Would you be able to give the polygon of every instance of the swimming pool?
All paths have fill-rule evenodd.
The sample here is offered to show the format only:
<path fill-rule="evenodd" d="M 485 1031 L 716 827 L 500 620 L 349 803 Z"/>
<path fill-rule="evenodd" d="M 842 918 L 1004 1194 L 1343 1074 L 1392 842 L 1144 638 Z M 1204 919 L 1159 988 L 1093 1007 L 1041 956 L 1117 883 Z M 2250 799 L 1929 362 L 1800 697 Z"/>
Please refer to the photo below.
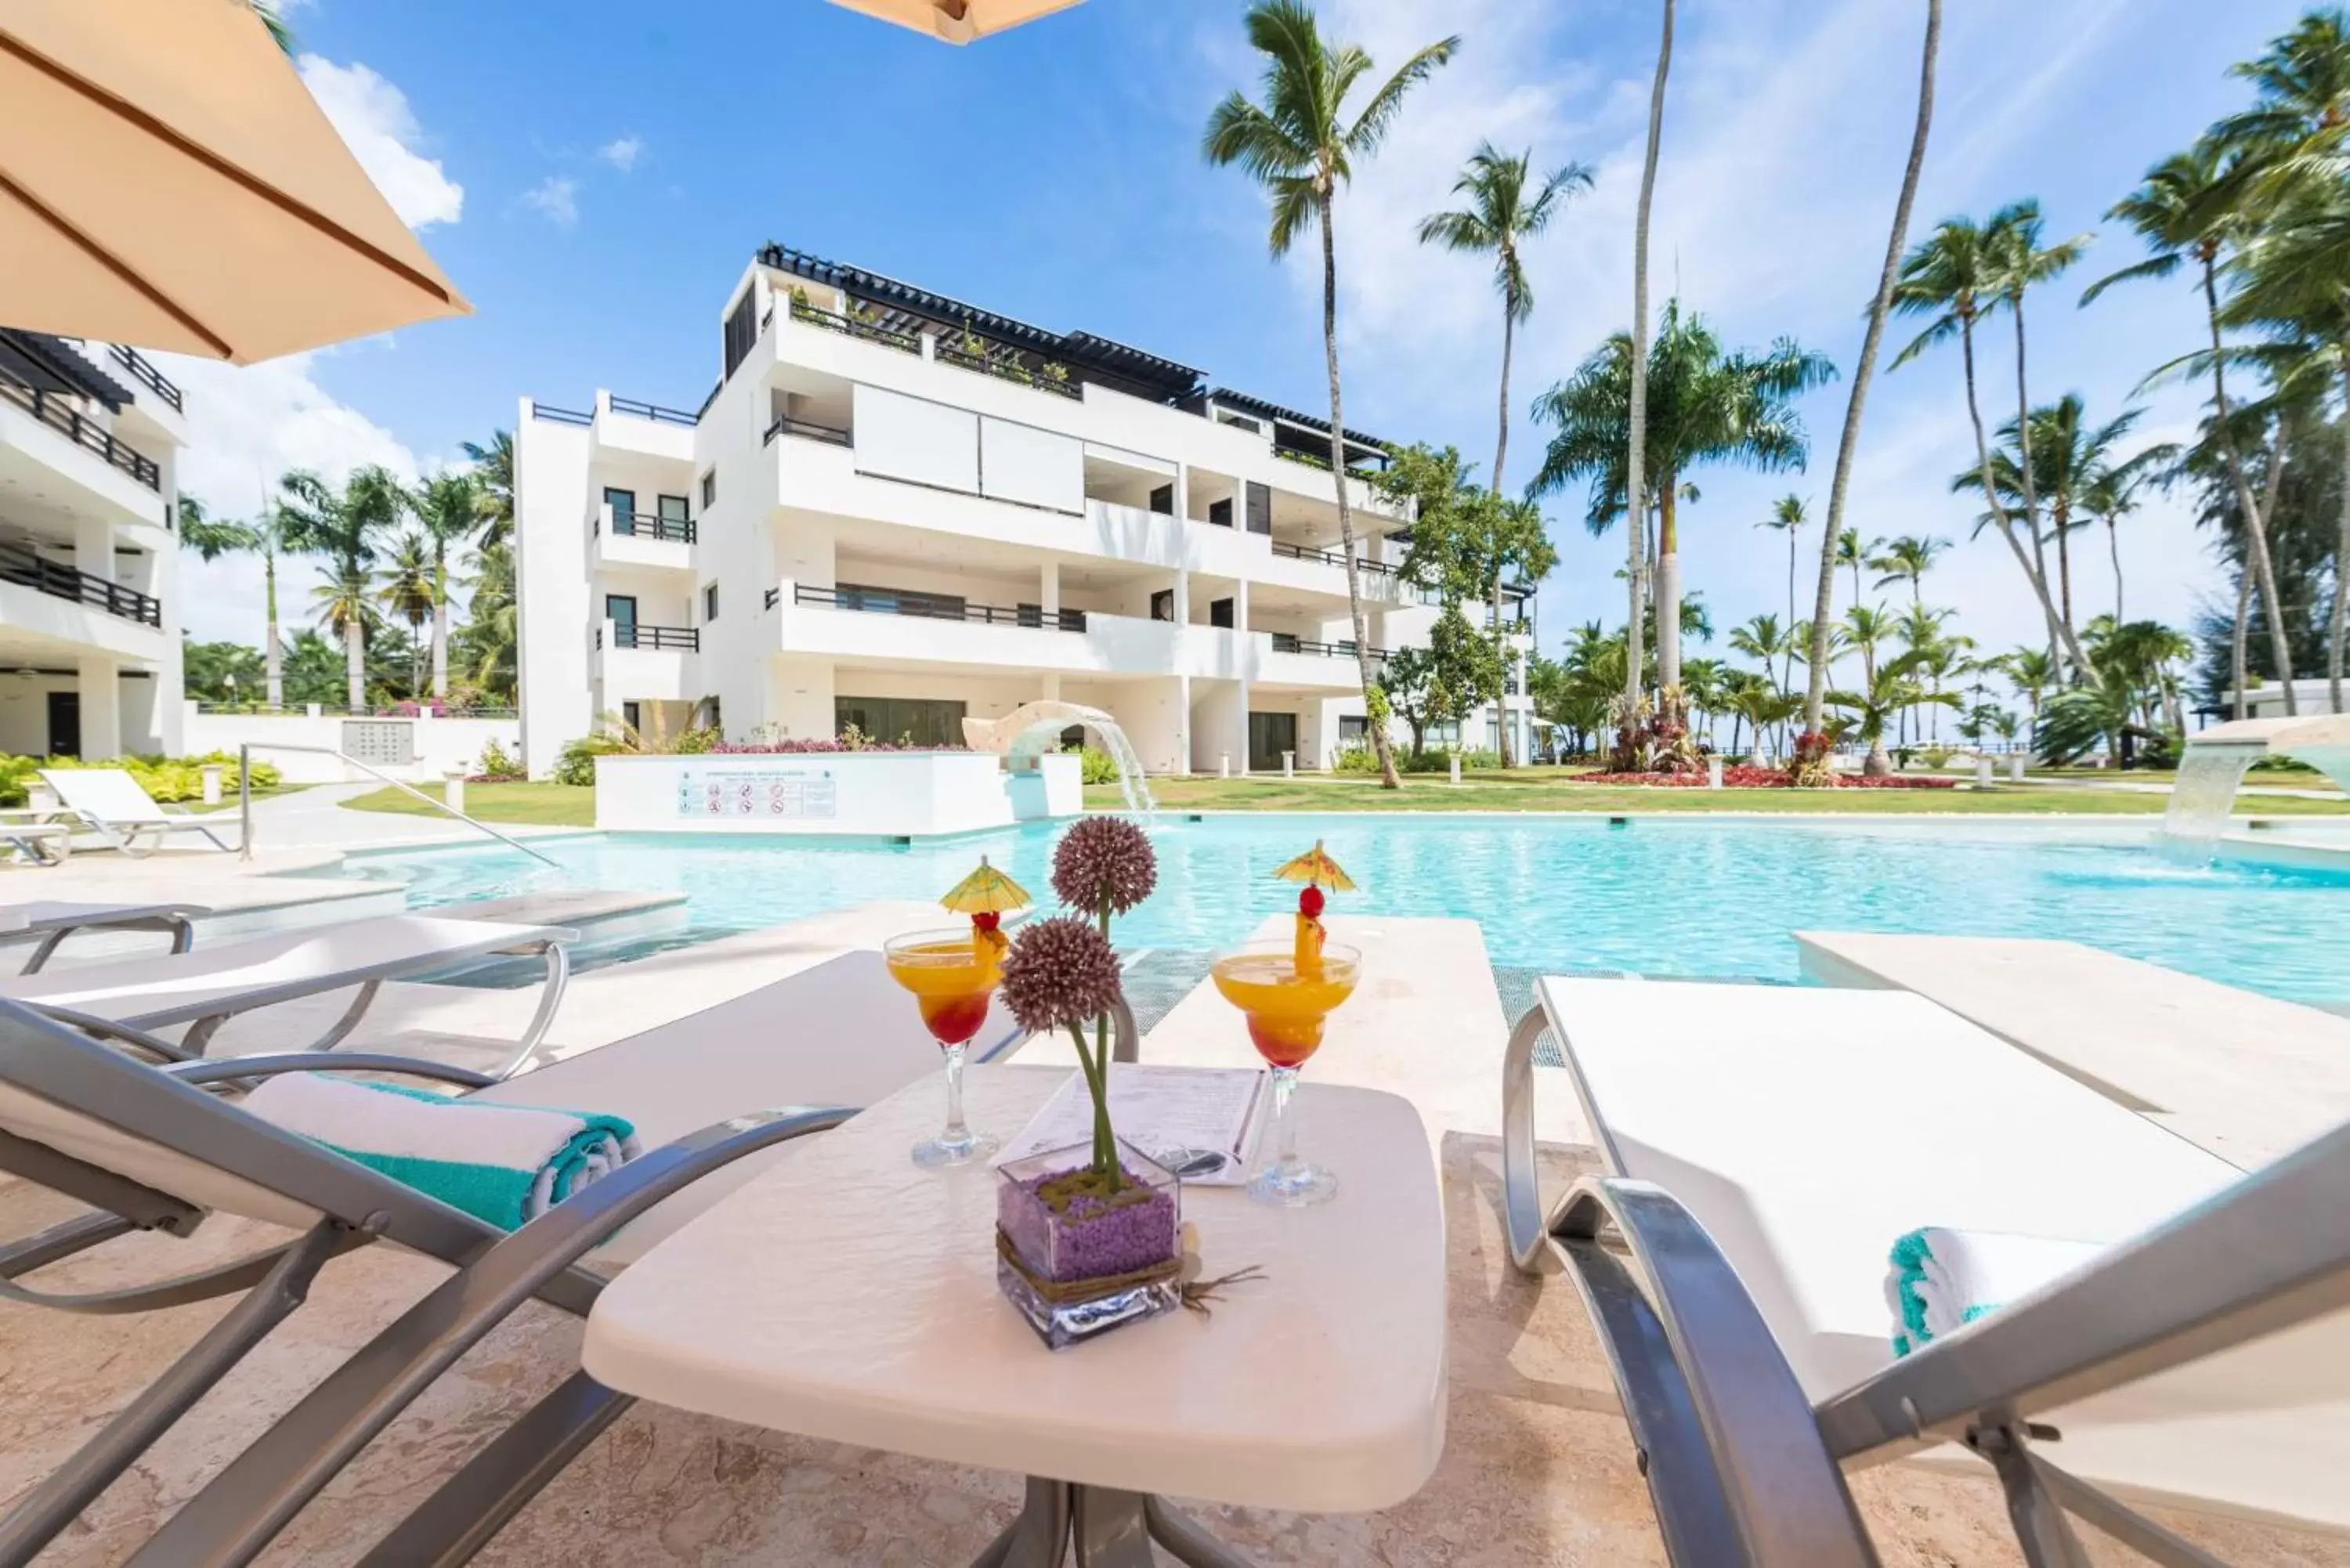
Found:
<path fill-rule="evenodd" d="M 1265 814 L 1170 821 L 1159 830 L 1159 890 L 1118 929 L 1121 945 L 1200 952 L 1243 938 L 1263 916 L 1294 907 L 1295 889 L 1272 879 L 1272 869 L 1320 837 L 1362 888 L 1332 899 L 1336 912 L 1475 917 L 1496 971 L 1594 970 L 1777 981 L 1799 979 L 1796 929 L 2068 938 L 2284 998 L 2339 1003 L 2350 996 L 2350 873 L 2241 863 L 2195 864 L 2153 846 L 2147 824 L 1636 818 L 1617 826 L 1598 818 Z M 611 835 L 546 842 L 557 869 L 505 848 L 394 852 L 350 857 L 347 870 L 405 881 L 416 906 L 565 888 L 686 891 L 691 940 L 751 929 L 874 898 L 934 899 L 985 854 L 1045 898 L 1048 860 L 1059 826 L 1039 824 L 995 834 L 907 845 Z"/>

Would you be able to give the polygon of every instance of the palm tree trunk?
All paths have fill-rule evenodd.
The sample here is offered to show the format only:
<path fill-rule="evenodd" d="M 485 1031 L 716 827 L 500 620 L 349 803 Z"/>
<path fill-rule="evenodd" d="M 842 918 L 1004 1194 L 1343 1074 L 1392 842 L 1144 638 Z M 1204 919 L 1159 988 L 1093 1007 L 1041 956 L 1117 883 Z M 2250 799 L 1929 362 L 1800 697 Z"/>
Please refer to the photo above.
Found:
<path fill-rule="evenodd" d="M 2241 720 L 2247 716 L 2249 611 L 2252 587 L 2252 575 L 2247 564 L 2239 566 L 2235 615 L 2231 641 L 2231 678 L 2233 685 L 2232 718 Z"/>
<path fill-rule="evenodd" d="M 354 713 L 365 709 L 365 676 L 364 670 L 365 642 L 363 623 L 355 616 L 345 623 L 344 633 L 347 667 L 347 708 Z"/>
<path fill-rule="evenodd" d="M 1990 452 L 1978 402 L 1971 334 L 1972 319 L 1961 319 L 1961 347 L 1968 409 L 1978 452 L 1980 480 L 1993 520 L 2030 582 L 2043 615 L 2053 649 L 2061 641 L 2072 654 L 2074 669 L 2094 682 L 2095 677 L 2062 624 L 2043 572 L 2016 536 L 2013 519 L 1999 498 L 1992 473 Z M 2052 666 L 2059 661 L 2052 656 Z"/>
<path fill-rule="evenodd" d="M 276 556 L 275 552 L 265 550 L 265 691 L 267 705 L 274 710 L 283 706 L 283 664 L 277 610 Z"/>
<path fill-rule="evenodd" d="M 2061 496 L 2053 504 L 2052 525 L 2055 537 L 2058 556 L 2061 618 L 2068 637 L 2072 635 L 2074 620 L 2069 555 L 2069 516 L 2067 504 Z"/>
<path fill-rule="evenodd" d="M 2038 521 L 2036 481 L 2033 463 L 2026 370 L 2025 333 L 2021 289 L 2012 300 L 2016 341 L 2016 381 L 2019 402 L 2018 440 L 2018 474 L 2022 494 L 2024 520 L 2033 541 L 2035 564 L 2043 582 L 2048 575 L 2043 536 Z M 2068 648 L 2072 641 L 2072 615 L 2068 590 L 2064 595 L 2061 621 Z M 2062 673 L 2060 650 L 2052 637 L 2051 659 Z M 2061 555 L 2064 545 L 2060 526 L 2058 544 Z"/>
<path fill-rule="evenodd" d="M 2266 519 L 2260 501 L 2252 495 L 2229 429 L 2230 409 L 2223 375 L 2223 348 L 2216 294 L 2214 257 L 2207 251 L 2202 256 L 2204 291 L 2210 334 L 2214 391 L 2214 427 L 2242 516 L 2248 545 L 2268 623 L 2272 656 L 2282 690 L 2286 715 L 2297 716 L 2289 640 L 2266 535 Z M 2282 455 L 2285 435 L 2281 417 L 2272 445 L 2272 455 Z M 2264 500 L 2272 505 L 2278 486 L 2272 479 Z M 2272 462 L 2272 475 L 2281 474 L 2280 464 Z"/>
<path fill-rule="evenodd" d="M 1788 528 L 1789 548 L 1787 639 L 1783 657 L 1783 673 L 1779 685 L 1783 695 L 1790 690 L 1792 683 L 1792 670 L 1794 652 L 1795 603 L 1799 535 L 1798 529 L 1792 524 Z"/>
<path fill-rule="evenodd" d="M 1492 472 L 1492 491 L 1497 500 L 1501 497 L 1509 425 L 1509 383 L 1513 340 L 1514 298 L 1505 297 L 1503 342 L 1501 369 L 1496 455 Z M 1513 766 L 1512 734 L 1506 702 L 1507 682 L 1507 654 L 1503 628 L 1503 564 L 1497 559 L 1491 588 L 1492 608 L 1496 650 L 1502 654 L 1504 670 L 1502 692 L 1495 697 L 1502 767 L 1506 770 Z"/>
<path fill-rule="evenodd" d="M 1643 546 L 1647 518 L 1646 458 L 1648 326 L 1648 258 L 1651 212 L 1675 16 L 1675 0 L 1662 0 L 1662 29 L 1648 113 L 1642 178 L 1637 205 L 1635 236 L 1634 318 L 1632 332 L 1626 493 L 1629 566 L 1625 724 L 1636 723 L 1642 686 Z"/>
<path fill-rule="evenodd" d="M 1677 496 L 1678 474 L 1669 471 L 1661 476 L 1659 518 L 1655 571 L 1655 612 L 1659 682 L 1660 689 L 1678 691 L 1680 685 L 1679 615 L 1680 594 L 1678 564 Z"/>
<path fill-rule="evenodd" d="M 1317 200 L 1325 267 L 1323 317 L 1331 416 L 1331 459 L 1340 533 L 1348 587 L 1350 616 L 1359 680 L 1367 713 L 1372 711 L 1374 681 L 1366 618 L 1361 597 L 1347 483 L 1340 374 L 1336 331 L 1336 273 L 1333 201 L 1326 184 Z M 1379 768 L 1382 789 L 1399 789 L 1400 785 L 1385 722 L 1367 722 Z"/>
<path fill-rule="evenodd" d="M 2109 552 L 2115 580 L 2115 604 L 2114 619 L 2117 627 L 2125 623 L 2124 606 L 2125 601 L 2123 570 L 2118 552 L 2117 529 L 2112 517 L 2108 516 L 2106 520 L 2108 535 Z"/>
<path fill-rule="evenodd" d="M 2327 667 L 2331 710 L 2337 714 L 2344 712 L 2343 684 L 2346 633 L 2350 633 L 2350 402 L 2346 402 L 2340 426 L 2345 445 L 2344 481 L 2340 486 L 2341 493 L 2337 542 L 2334 558 Z M 2337 347 L 2346 397 L 2350 395 L 2350 342 Z"/>
<path fill-rule="evenodd" d="M 445 701 L 449 689 L 448 652 L 449 638 L 449 618 L 446 564 L 440 545 L 435 545 L 435 576 L 432 649 L 432 696 Z"/>

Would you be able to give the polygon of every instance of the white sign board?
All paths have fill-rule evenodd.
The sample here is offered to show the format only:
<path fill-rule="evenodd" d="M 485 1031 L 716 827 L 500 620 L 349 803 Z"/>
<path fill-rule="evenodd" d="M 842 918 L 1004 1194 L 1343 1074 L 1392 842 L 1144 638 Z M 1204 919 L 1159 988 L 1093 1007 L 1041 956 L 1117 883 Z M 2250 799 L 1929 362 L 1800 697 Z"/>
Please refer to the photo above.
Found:
<path fill-rule="evenodd" d="M 837 784 L 829 764 L 732 763 L 713 763 L 682 767 L 676 775 L 675 815 L 681 818 L 711 819 L 830 820 L 837 816 Z"/>

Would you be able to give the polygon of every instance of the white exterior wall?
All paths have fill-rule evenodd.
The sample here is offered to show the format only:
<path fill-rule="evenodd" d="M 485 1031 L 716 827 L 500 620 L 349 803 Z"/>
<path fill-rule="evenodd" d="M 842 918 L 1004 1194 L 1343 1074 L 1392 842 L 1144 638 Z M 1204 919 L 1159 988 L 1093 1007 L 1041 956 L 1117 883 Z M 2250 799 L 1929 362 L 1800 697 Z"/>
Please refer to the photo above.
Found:
<path fill-rule="evenodd" d="M 88 400 L 60 398 L 85 423 L 156 463 L 159 483 L 153 489 L 13 401 L 0 398 L 0 537 L 54 563 L 156 599 L 160 626 L 19 584 L 0 584 L 0 751 L 37 755 L 49 750 L 48 693 L 73 692 L 79 700 L 81 755 L 93 759 L 130 753 L 177 755 L 186 751 L 182 730 L 182 656 L 178 535 L 166 521 L 177 515 L 176 459 L 187 435 L 184 416 L 113 360 L 107 344 L 82 344 L 80 353 L 131 395 L 120 412 Z"/>
<path fill-rule="evenodd" d="M 744 276 L 765 323 L 690 431 L 611 414 L 608 394 L 598 393 L 592 428 L 547 421 L 523 404 L 516 443 L 525 755 L 535 775 L 621 700 L 715 701 L 726 735 L 831 736 L 837 697 L 960 700 L 971 717 L 992 717 L 1041 696 L 1092 703 L 1115 714 L 1152 771 L 1211 770 L 1220 753 L 1246 766 L 1249 711 L 1296 713 L 1301 766 L 1326 765 L 1344 717 L 1363 712 L 1352 657 L 1274 648 L 1275 634 L 1318 645 L 1350 640 L 1343 566 L 1273 551 L 1289 517 L 1334 515 L 1334 476 L 1274 454 L 1271 438 L 1088 383 L 1074 400 L 991 377 L 795 319 L 780 295 L 791 281 L 754 265 Z M 698 536 L 691 548 L 610 545 L 585 525 L 615 473 L 657 472 L 663 490 L 688 494 Z M 699 650 L 659 653 L 595 648 L 608 591 L 637 593 L 639 623 L 691 626 Z M 994 621 L 870 613 L 828 602 L 840 583 L 941 596 L 1006 612 Z M 1371 644 L 1392 649 L 1423 638 L 1434 613 L 1409 603 L 1389 575 L 1362 574 Z M 1374 562 L 1400 556 L 1363 481 L 1348 477 L 1361 554 Z M 1274 535 L 1248 532 L 1243 492 L 1253 483 L 1274 492 Z M 788 431 L 765 439 L 777 410 L 850 434 L 846 444 Z M 1017 621 L 1020 606 L 1086 614 L 1084 631 Z M 1172 484 L 1176 514 L 1148 511 L 1150 490 Z M 1205 522 L 1210 505 L 1234 498 L 1234 527 Z M 1233 600 L 1235 626 L 1210 625 L 1212 603 Z M 702 587 L 715 582 L 721 613 L 702 614 Z M 1172 595 L 1172 621 L 1150 615 L 1159 594 Z M 652 482 L 642 481 L 638 505 L 650 512 Z M 699 482 L 717 476 L 707 505 Z"/>
<path fill-rule="evenodd" d="M 451 769 L 476 771 L 484 747 L 494 741 L 510 756 L 517 754 L 522 741 L 517 721 L 421 715 L 412 719 L 383 718 L 355 719 L 342 714 L 269 713 L 265 714 L 202 713 L 192 701 L 186 705 L 182 722 L 189 753 L 235 753 L 241 744 L 254 745 L 254 759 L 277 767 L 287 782 L 306 784 L 364 782 L 373 775 L 328 755 L 267 749 L 274 744 L 348 751 L 346 725 L 400 726 L 408 731 L 413 762 L 404 766 L 386 765 L 383 771 L 408 782 L 441 781 Z"/>

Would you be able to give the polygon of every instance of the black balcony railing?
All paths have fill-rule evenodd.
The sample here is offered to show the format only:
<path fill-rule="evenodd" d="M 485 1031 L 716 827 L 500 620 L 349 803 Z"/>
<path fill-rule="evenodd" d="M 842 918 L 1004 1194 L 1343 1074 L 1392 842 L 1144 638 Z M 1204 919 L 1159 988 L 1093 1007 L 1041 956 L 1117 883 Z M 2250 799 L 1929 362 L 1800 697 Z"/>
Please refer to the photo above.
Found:
<path fill-rule="evenodd" d="M 0 541 L 0 581 L 27 587 L 52 597 L 78 603 L 147 626 L 161 628 L 161 606 L 157 599 L 62 563 L 47 559 L 22 544 Z"/>
<path fill-rule="evenodd" d="M 778 434 L 790 435 L 846 448 L 853 444 L 849 431 L 779 416 L 767 427 L 763 439 L 765 443 L 772 443 Z"/>
<path fill-rule="evenodd" d="M 1046 371 L 1033 370 L 1015 359 L 990 356 L 983 348 L 974 351 L 954 341 L 941 337 L 934 351 L 938 362 L 982 373 L 1075 400 L 1082 400 L 1081 387 L 1068 379 L 1065 367 L 1057 377 Z"/>
<path fill-rule="evenodd" d="M 972 604 L 955 597 L 868 587 L 828 587 L 795 584 L 795 603 L 860 612 L 889 614 L 928 619 L 1082 632 L 1087 628 L 1087 614 L 1081 610 L 1047 611 L 1036 606 L 1004 607 Z"/>
<path fill-rule="evenodd" d="M 697 526 L 693 519 L 638 512 L 622 512 L 615 509 L 612 515 L 612 531 L 614 535 L 693 545 L 697 538 Z"/>
<path fill-rule="evenodd" d="M 135 349 L 126 345 L 109 345 L 110 357 L 139 381 L 176 411 L 184 411 L 182 391 Z"/>
<path fill-rule="evenodd" d="M 1351 659 L 1356 656 L 1357 645 L 1351 642 L 1331 642 L 1303 639 L 1291 634 L 1275 631 L 1270 634 L 1274 651 Z M 1388 656 L 1387 650 L 1377 648 L 1367 649 L 1368 657 L 1375 661 L 1384 660 Z"/>
<path fill-rule="evenodd" d="M 699 630 L 693 628 L 667 627 L 627 622 L 613 622 L 612 646 L 619 649 L 645 650 L 699 651 Z M 599 625 L 597 634 L 597 647 L 603 647 L 603 631 Z"/>
<path fill-rule="evenodd" d="M 919 336 L 866 320 L 825 310 L 816 306 L 795 299 L 790 304 L 791 319 L 918 355 L 921 352 Z"/>
<path fill-rule="evenodd" d="M 542 421 L 586 427 L 594 425 L 593 413 L 555 407 L 534 400 L 532 405 L 533 418 Z"/>
<path fill-rule="evenodd" d="M 650 403 L 613 396 L 608 399 L 608 405 L 614 413 L 692 429 L 698 422 L 698 417 L 694 414 Z"/>
<path fill-rule="evenodd" d="M 160 469 L 155 462 L 117 440 L 104 429 L 81 415 L 66 397 L 40 389 L 0 370 L 0 396 L 26 410 L 36 419 L 128 474 L 146 487 L 160 491 Z"/>

